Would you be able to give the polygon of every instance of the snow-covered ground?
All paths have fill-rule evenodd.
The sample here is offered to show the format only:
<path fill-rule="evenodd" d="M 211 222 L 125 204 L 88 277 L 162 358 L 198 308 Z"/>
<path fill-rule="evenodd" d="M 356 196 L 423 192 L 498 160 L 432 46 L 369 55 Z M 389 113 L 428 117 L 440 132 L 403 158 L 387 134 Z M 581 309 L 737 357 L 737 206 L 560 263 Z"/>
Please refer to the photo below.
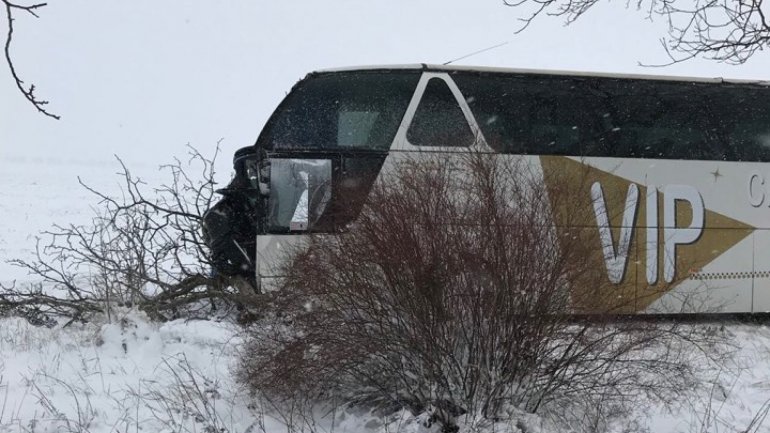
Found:
<path fill-rule="evenodd" d="M 655 407 L 649 412 L 646 422 L 650 432 L 770 432 L 770 417 L 753 430 L 748 430 L 755 418 L 767 413 L 767 408 L 770 403 L 770 328 L 766 325 L 732 324 L 725 327 L 729 342 L 736 347 L 730 362 L 719 369 L 710 370 L 702 376 L 701 391 L 690 401 L 682 401 L 678 410 L 671 412 Z"/>
<path fill-rule="evenodd" d="M 312 426 L 299 418 L 291 420 L 275 411 L 266 402 L 254 401 L 233 376 L 242 342 L 241 330 L 233 324 L 210 321 L 174 321 L 162 324 L 149 322 L 140 312 L 116 309 L 108 319 L 84 325 L 74 324 L 66 328 L 37 328 L 18 318 L 0 318 L 0 432 L 88 432 L 97 433 L 141 431 L 148 432 L 260 432 L 273 433 L 289 431 L 287 424 L 317 431 L 352 432 L 383 432 L 387 431 L 430 432 L 436 429 L 426 428 L 406 413 L 385 422 L 370 415 L 340 410 L 317 420 Z M 735 325 L 726 329 L 739 349 L 728 369 L 709 373 L 699 394 L 686 401 L 673 414 L 656 407 L 641 407 L 635 417 L 640 427 L 652 432 L 742 432 L 770 398 L 770 328 L 765 326 Z M 543 420 L 533 416 L 521 416 L 518 426 L 525 432 L 556 433 Z M 615 429 L 619 433 L 629 426 L 620 421 Z M 770 431 L 770 425 L 766 424 L 756 432 Z"/>
<path fill-rule="evenodd" d="M 171 322 L 160 325 L 150 323 L 139 314 L 129 311 L 114 311 L 111 321 L 53 329 L 35 328 L 22 319 L 8 317 L 0 322 L 0 374 L 4 378 L 0 388 L 0 432 L 55 431 L 123 432 L 130 431 L 177 431 L 182 425 L 196 431 L 205 431 L 206 426 L 223 427 L 232 432 L 246 431 L 253 420 L 229 372 L 233 367 L 238 340 L 236 328 L 222 323 L 206 322 Z"/>

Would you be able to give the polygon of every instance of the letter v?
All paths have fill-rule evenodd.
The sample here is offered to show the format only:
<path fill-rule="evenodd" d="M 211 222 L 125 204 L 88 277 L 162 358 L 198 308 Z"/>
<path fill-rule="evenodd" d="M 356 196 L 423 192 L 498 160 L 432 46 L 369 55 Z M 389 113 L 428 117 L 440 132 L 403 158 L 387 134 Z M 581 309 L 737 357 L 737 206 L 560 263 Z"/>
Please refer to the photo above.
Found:
<path fill-rule="evenodd" d="M 602 187 L 598 181 L 591 186 L 591 194 L 606 266 L 609 279 L 612 283 L 617 284 L 621 282 L 625 273 L 630 245 L 634 227 L 634 222 L 638 205 L 638 188 L 636 184 L 630 184 L 628 189 L 620 232 L 620 236 L 617 251 L 615 249 Z"/>

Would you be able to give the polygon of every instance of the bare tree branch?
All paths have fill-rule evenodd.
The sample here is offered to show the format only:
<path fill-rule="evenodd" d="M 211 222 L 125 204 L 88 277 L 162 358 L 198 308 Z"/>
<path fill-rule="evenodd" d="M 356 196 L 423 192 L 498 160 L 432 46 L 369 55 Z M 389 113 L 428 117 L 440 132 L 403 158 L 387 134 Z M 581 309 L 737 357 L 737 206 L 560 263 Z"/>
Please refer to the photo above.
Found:
<path fill-rule="evenodd" d="M 678 63 L 697 57 L 702 57 L 732 64 L 743 64 L 757 52 L 770 47 L 770 24 L 766 17 L 768 10 L 764 0 L 638 0 L 635 4 L 636 9 L 644 12 L 647 18 L 651 20 L 657 17 L 663 18 L 668 26 L 667 36 L 660 41 L 670 61 L 666 64 Z M 505 5 L 526 10 L 522 27 L 516 31 L 521 32 L 540 16 L 563 17 L 568 25 L 579 19 L 589 10 L 598 4 L 599 0 L 504 0 Z"/>
<path fill-rule="evenodd" d="M 5 4 L 8 28 L 4 50 L 5 58 L 14 79 L 19 90 L 24 96 L 38 111 L 47 116 L 59 120 L 60 116 L 48 111 L 45 107 L 50 101 L 38 99 L 35 95 L 35 85 L 31 84 L 26 88 L 24 82 L 17 73 L 10 51 L 12 42 L 14 29 L 13 25 L 14 19 L 14 11 L 20 11 L 28 13 L 38 19 L 37 9 L 44 7 L 48 3 L 39 3 L 27 6 L 14 3 L 8 0 L 0 0 Z"/>
<path fill-rule="evenodd" d="M 20 287 L 0 287 L 0 310 L 24 314 L 35 307 L 43 312 L 76 320 L 85 320 L 90 313 L 98 312 L 109 313 L 112 305 L 132 305 L 146 312 L 151 317 L 158 320 L 184 316 L 208 316 L 235 308 L 241 312 L 241 320 L 262 301 L 250 281 L 212 272 L 211 254 L 201 235 L 201 218 L 215 200 L 214 163 L 190 146 L 188 163 L 177 160 L 160 168 L 172 179 L 156 188 L 151 188 L 132 174 L 120 159 L 123 192 L 116 197 L 79 182 L 98 199 L 91 222 L 83 225 L 57 225 L 43 234 L 47 242 L 38 241 L 33 260 L 10 260 L 11 264 L 23 269 L 38 279 L 37 283 Z"/>

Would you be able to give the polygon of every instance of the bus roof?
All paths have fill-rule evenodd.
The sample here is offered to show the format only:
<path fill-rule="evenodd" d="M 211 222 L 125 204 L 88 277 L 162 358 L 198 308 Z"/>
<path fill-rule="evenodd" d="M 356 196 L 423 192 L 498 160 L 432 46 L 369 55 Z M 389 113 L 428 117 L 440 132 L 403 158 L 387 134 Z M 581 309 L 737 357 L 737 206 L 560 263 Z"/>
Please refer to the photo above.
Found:
<path fill-rule="evenodd" d="M 537 69 L 504 68 L 496 67 L 462 66 L 423 64 L 405 64 L 401 65 L 373 65 L 316 70 L 315 73 L 347 72 L 377 70 L 419 70 L 433 72 L 448 72 L 459 71 L 489 73 L 499 73 L 545 75 L 550 75 L 580 77 L 593 77 L 627 79 L 661 80 L 687 82 L 720 83 L 752 84 L 770 87 L 770 80 L 731 79 L 720 77 L 707 78 L 703 77 L 673 76 L 636 74 L 604 73 L 598 72 Z"/>

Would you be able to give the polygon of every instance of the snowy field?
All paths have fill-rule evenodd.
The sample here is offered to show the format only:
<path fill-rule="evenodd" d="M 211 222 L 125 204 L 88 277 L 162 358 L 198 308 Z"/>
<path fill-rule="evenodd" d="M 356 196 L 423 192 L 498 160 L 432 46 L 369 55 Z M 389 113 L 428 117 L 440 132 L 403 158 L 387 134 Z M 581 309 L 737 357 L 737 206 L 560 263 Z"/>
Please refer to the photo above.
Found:
<path fill-rule="evenodd" d="M 161 324 L 148 322 L 140 313 L 124 310 L 114 311 L 110 320 L 50 330 L 34 327 L 18 317 L 0 320 L 0 432 L 180 432 L 259 432 L 274 433 L 292 431 L 291 427 L 320 432 L 433 432 L 405 413 L 387 420 L 339 409 L 312 423 L 280 415 L 266 402 L 253 400 L 232 376 L 241 341 L 238 328 L 231 324 L 208 321 L 177 321 Z M 729 370 L 714 371 L 705 377 L 702 393 L 690 400 L 682 401 L 677 411 L 671 413 L 652 406 L 641 408 L 631 422 L 627 417 L 616 423 L 615 432 L 645 431 L 654 432 L 743 432 L 757 412 L 767 405 L 770 394 L 770 327 L 737 325 L 726 329 L 739 349 Z M 565 431 L 551 428 L 545 421 L 534 416 L 521 415 L 517 428 L 489 430 L 503 432 L 553 433 Z M 755 432 L 770 431 L 766 424 Z"/>
<path fill-rule="evenodd" d="M 118 195 L 121 191 L 121 179 L 117 174 L 121 169 L 117 160 L 105 157 L 100 160 L 89 159 L 82 155 L 71 155 L 67 157 L 55 155 L 47 157 L 16 157 L 0 158 L 0 283 L 9 284 L 15 280 L 20 283 L 32 281 L 24 270 L 9 265 L 6 260 L 15 259 L 28 260 L 34 256 L 37 239 L 41 238 L 41 248 L 47 240 L 47 236 L 40 234 L 56 225 L 87 224 L 93 215 L 92 207 L 98 203 L 97 198 L 78 183 L 78 179 L 102 192 Z M 140 176 L 152 185 L 159 185 L 164 179 L 158 167 L 163 161 L 151 164 L 134 162 L 127 165 L 132 173 Z"/>

